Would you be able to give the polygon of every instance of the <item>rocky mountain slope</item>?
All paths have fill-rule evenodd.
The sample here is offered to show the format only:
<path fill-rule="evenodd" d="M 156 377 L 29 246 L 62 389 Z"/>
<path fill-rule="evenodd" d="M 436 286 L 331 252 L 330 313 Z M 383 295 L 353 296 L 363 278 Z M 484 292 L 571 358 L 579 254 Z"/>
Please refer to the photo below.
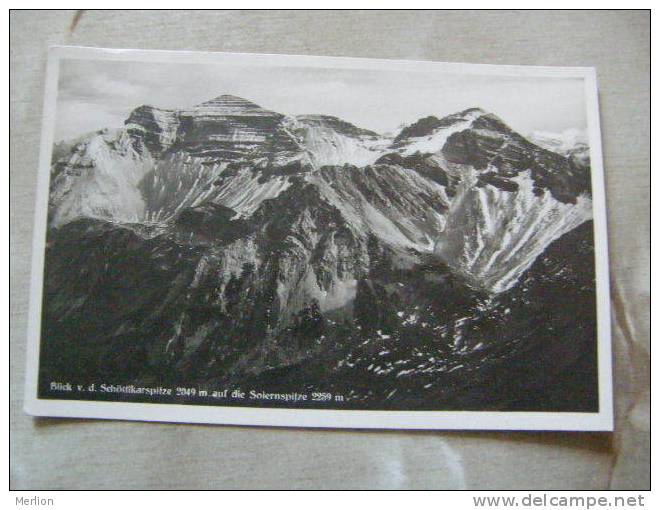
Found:
<path fill-rule="evenodd" d="M 502 297 L 516 291 L 544 253 L 591 217 L 589 168 L 555 152 L 544 149 L 513 131 L 498 117 L 475 108 L 442 118 L 426 117 L 389 139 L 334 117 L 315 115 L 288 117 L 234 96 L 221 96 L 187 110 L 165 110 L 143 105 L 131 113 L 123 129 L 103 130 L 56 147 L 52 165 L 44 324 L 44 359 L 54 360 L 43 368 L 44 380 L 64 374 L 86 380 L 101 376 L 115 380 L 241 381 L 248 377 L 261 378 L 323 359 L 351 364 L 345 354 L 375 335 L 384 341 L 395 321 L 417 315 L 410 306 L 428 306 L 430 333 L 419 338 L 441 344 L 436 359 L 463 347 L 456 323 L 467 314 L 487 314 Z"/>

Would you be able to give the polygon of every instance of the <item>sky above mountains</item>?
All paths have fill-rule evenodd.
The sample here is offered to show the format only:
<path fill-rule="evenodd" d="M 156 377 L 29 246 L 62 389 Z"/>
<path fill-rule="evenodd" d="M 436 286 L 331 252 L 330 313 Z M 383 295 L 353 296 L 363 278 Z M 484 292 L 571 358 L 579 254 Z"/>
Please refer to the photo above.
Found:
<path fill-rule="evenodd" d="M 148 104 L 163 108 L 188 108 L 222 94 L 231 94 L 245 98 L 271 110 L 287 115 L 314 114 L 334 115 L 361 127 L 381 133 L 397 133 L 401 127 L 429 115 L 440 117 L 471 107 L 477 106 L 498 115 L 514 129 L 524 134 L 534 131 L 561 132 L 571 128 L 586 129 L 586 111 L 583 80 L 575 78 L 538 78 L 448 74 L 443 72 L 411 72 L 325 68 L 239 66 L 222 64 L 193 64 L 91 60 L 62 60 L 60 66 L 55 137 L 56 141 L 74 138 L 88 132 L 107 127 L 121 127 L 131 111 L 139 105 Z"/>

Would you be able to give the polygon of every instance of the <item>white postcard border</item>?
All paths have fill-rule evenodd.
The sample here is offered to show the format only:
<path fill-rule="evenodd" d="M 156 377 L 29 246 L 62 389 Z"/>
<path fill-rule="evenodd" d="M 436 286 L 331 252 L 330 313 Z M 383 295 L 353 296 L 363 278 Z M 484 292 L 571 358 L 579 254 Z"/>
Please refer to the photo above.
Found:
<path fill-rule="evenodd" d="M 335 57 L 232 53 L 115 49 L 57 46 L 50 48 L 46 78 L 32 252 L 24 409 L 29 415 L 42 416 L 239 425 L 334 428 L 500 430 L 613 431 L 612 367 L 606 202 L 596 75 L 595 69 L 588 67 L 549 67 L 451 63 Z M 265 66 L 324 67 L 351 69 L 383 69 L 407 72 L 434 71 L 447 73 L 525 77 L 559 77 L 584 79 L 590 147 L 597 297 L 599 411 L 594 413 L 547 412 L 433 411 L 402 411 L 283 409 L 227 406 L 110 402 L 42 399 L 37 398 L 43 277 L 47 224 L 50 165 L 56 114 L 59 62 L 65 58 Z"/>

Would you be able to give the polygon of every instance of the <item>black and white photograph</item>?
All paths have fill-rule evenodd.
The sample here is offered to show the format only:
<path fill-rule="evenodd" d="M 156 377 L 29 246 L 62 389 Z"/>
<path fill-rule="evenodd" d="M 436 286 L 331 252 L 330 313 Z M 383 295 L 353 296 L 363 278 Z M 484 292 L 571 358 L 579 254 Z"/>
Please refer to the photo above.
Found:
<path fill-rule="evenodd" d="M 26 408 L 31 414 L 244 424 L 395 428 L 485 428 L 611 430 L 612 420 L 608 281 L 602 161 L 595 75 L 591 68 L 544 68 L 317 57 L 101 50 L 62 47 L 51 49 L 46 94 L 34 252 Z"/>

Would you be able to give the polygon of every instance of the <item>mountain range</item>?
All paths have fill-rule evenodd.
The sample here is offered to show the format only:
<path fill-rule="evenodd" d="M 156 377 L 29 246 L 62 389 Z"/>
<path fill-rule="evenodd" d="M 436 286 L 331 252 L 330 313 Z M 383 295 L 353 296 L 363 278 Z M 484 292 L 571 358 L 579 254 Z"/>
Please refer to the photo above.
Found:
<path fill-rule="evenodd" d="M 475 107 L 445 117 L 427 116 L 389 138 L 328 115 L 283 116 L 237 96 L 223 95 L 188 109 L 169 110 L 143 105 L 132 111 L 121 129 L 106 129 L 54 146 L 52 158 L 42 344 L 42 393 L 47 394 L 47 381 L 60 377 L 82 381 L 247 384 L 296 389 L 331 388 L 346 395 L 346 406 L 445 408 L 552 408 L 591 409 L 594 405 L 595 327 L 589 150 L 584 140 L 572 146 L 547 135 L 523 137 L 495 115 Z M 556 393 L 562 387 L 573 396 Z"/>

